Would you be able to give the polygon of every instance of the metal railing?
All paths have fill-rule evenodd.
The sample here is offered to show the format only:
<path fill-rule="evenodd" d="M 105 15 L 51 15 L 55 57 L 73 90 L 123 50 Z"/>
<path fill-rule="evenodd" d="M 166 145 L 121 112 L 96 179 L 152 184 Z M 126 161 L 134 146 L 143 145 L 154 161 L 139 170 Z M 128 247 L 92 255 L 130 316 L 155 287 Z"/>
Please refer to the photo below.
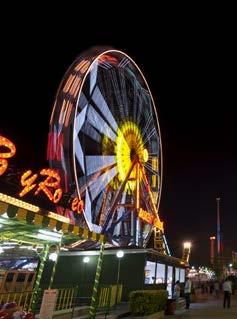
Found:
<path fill-rule="evenodd" d="M 0 292 L 0 304 L 4 304 L 10 302 L 16 302 L 18 306 L 22 307 L 23 310 L 28 311 L 30 310 L 31 300 L 32 302 L 33 291 L 26 291 L 22 292 Z"/>
<path fill-rule="evenodd" d="M 74 287 L 72 288 L 58 289 L 58 293 L 57 300 L 56 304 L 55 311 L 60 310 L 66 309 L 70 309 L 74 307 L 75 303 L 76 295 L 78 291 L 78 287 Z"/>
<path fill-rule="evenodd" d="M 111 308 L 115 306 L 117 304 L 121 302 L 122 292 L 122 285 L 120 284 L 118 285 L 113 285 L 102 287 L 100 289 L 97 307 L 97 311 L 105 311 L 106 314 L 108 314 Z"/>
<path fill-rule="evenodd" d="M 97 306 L 98 311 L 104 311 L 109 314 L 109 310 L 117 304 L 121 302 L 122 292 L 122 285 L 111 285 L 109 286 L 105 286 L 100 288 Z M 58 289 L 57 301 L 56 302 L 55 311 L 71 309 L 74 311 L 75 306 L 78 306 L 80 301 L 82 297 L 78 296 L 78 287 L 73 287 L 69 288 L 62 288 Z M 32 300 L 33 294 L 37 292 L 32 290 L 33 291 L 15 292 L 0 292 L 0 305 L 9 302 L 16 302 L 18 306 L 22 307 L 22 309 L 26 311 L 30 311 Z M 38 300 L 36 310 L 38 313 L 42 301 L 43 295 L 44 290 L 38 290 L 39 297 Z"/>

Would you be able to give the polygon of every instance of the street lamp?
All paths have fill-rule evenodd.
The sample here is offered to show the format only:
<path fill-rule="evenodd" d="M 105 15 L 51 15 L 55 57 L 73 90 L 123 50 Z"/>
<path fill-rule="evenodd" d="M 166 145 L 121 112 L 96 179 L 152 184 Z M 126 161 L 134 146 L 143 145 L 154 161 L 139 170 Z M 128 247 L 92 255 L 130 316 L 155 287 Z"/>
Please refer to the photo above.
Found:
<path fill-rule="evenodd" d="M 120 273 L 120 262 L 122 257 L 123 259 L 124 253 L 122 250 L 118 250 L 120 251 L 117 251 L 116 255 L 118 259 L 118 265 L 117 274 L 116 291 L 116 302 L 117 304 L 118 290 L 119 279 Z"/>
<path fill-rule="evenodd" d="M 89 264 L 90 258 L 87 256 L 86 255 L 83 259 L 84 267 L 84 282 L 83 287 L 84 285 L 85 292 L 86 294 L 86 266 L 88 262 Z"/>
<path fill-rule="evenodd" d="M 191 247 L 191 242 L 187 242 L 189 241 L 183 243 L 183 252 L 182 261 L 187 264 L 188 264 L 189 260 L 190 253 Z"/>
<path fill-rule="evenodd" d="M 89 262 L 90 258 L 87 256 L 83 258 L 83 261 L 85 264 Z"/>

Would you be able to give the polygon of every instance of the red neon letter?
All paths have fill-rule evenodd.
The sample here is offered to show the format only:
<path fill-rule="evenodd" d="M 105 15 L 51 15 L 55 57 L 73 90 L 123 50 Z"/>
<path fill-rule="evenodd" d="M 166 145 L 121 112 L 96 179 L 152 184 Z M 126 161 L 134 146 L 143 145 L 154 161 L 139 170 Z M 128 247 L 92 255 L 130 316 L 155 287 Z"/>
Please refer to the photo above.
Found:
<path fill-rule="evenodd" d="M 73 199 L 71 206 L 72 211 L 77 212 L 78 214 L 82 213 L 84 208 L 84 204 L 83 200 L 82 200 L 77 197 Z"/>
<path fill-rule="evenodd" d="M 42 175 L 47 177 L 44 181 L 39 183 L 38 188 L 35 193 L 36 196 L 40 191 L 43 191 L 50 200 L 55 203 L 59 202 L 62 196 L 62 190 L 60 187 L 60 183 L 61 179 L 59 175 L 55 170 L 51 169 L 42 169 L 40 173 Z M 52 188 L 56 190 L 55 191 L 52 195 L 52 191 L 48 188 Z"/>
<path fill-rule="evenodd" d="M 29 170 L 22 175 L 21 180 L 21 185 L 25 187 L 24 188 L 19 195 L 21 197 L 22 197 L 30 191 L 37 185 L 35 184 L 33 184 L 36 179 L 38 175 L 39 174 L 35 174 L 31 177 L 28 177 L 33 173 L 31 172 L 33 171 Z"/>
<path fill-rule="evenodd" d="M 9 149 L 9 150 L 7 153 L 6 151 L 0 152 L 0 175 L 2 175 L 6 170 L 8 166 L 8 162 L 7 162 L 6 158 L 11 158 L 16 152 L 16 148 L 14 144 L 9 140 L 6 138 L 2 136 L 0 136 L 0 148 L 3 147 Z"/>

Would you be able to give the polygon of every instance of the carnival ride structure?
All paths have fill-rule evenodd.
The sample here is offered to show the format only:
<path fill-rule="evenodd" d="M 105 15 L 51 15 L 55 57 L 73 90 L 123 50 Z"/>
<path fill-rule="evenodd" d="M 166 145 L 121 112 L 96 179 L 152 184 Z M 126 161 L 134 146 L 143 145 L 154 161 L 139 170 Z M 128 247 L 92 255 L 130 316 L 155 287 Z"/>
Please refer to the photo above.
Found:
<path fill-rule="evenodd" d="M 110 48 L 104 48 L 96 47 L 79 56 L 68 69 L 61 83 L 56 96 L 51 117 L 47 154 L 51 168 L 58 170 L 62 178 L 63 191 L 69 194 L 70 201 L 78 197 L 82 204 L 75 217 L 75 223 L 79 225 L 88 226 L 89 230 L 99 233 L 105 234 L 111 243 L 116 246 L 136 246 L 145 247 L 150 237 L 152 230 L 155 229 L 155 236 L 158 249 L 165 254 L 169 251 L 164 235 L 163 223 L 160 219 L 158 212 L 161 194 L 162 176 L 162 151 L 161 136 L 155 104 L 149 88 L 144 76 L 138 66 L 126 53 Z"/>

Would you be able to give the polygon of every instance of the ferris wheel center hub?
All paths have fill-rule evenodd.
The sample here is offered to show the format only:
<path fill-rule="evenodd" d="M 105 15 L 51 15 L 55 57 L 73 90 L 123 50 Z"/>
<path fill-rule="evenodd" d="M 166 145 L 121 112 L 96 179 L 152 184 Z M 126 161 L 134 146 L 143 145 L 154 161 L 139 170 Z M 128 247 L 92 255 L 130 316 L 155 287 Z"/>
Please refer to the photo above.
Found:
<path fill-rule="evenodd" d="M 117 133 L 116 145 L 115 150 L 115 154 L 117 162 L 118 176 L 120 181 L 123 182 L 126 178 L 128 172 L 133 162 L 136 161 L 141 165 L 148 161 L 148 152 L 144 145 L 144 144 L 140 130 L 136 123 L 130 121 L 126 121 L 119 129 Z M 136 168 L 134 167 L 130 175 L 129 180 L 125 188 L 128 190 L 134 191 L 136 186 L 135 179 L 136 181 Z"/>

